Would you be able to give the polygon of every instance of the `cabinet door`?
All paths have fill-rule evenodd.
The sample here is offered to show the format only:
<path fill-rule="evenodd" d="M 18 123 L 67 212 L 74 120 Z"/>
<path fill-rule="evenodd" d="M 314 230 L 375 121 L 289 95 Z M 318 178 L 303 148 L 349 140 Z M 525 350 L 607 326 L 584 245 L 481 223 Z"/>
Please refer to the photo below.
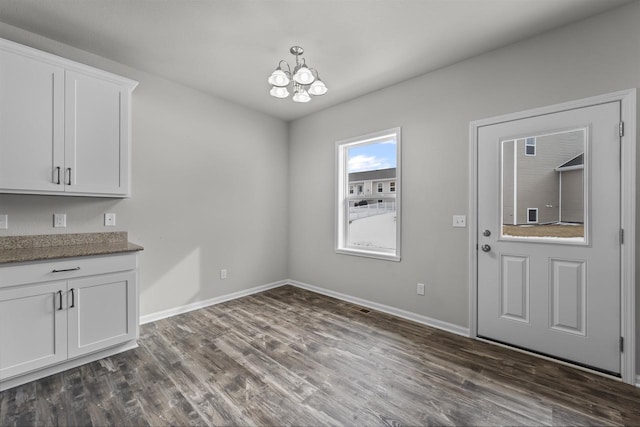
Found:
<path fill-rule="evenodd" d="M 134 271 L 69 280 L 68 285 L 69 289 L 67 301 L 69 305 L 68 316 L 69 327 L 68 342 L 68 350 L 69 358 L 75 357 L 135 339 L 137 334 L 137 321 L 136 276 Z"/>
<path fill-rule="evenodd" d="M 128 114 L 128 93 L 118 84 L 92 76 L 66 70 L 65 125 L 65 191 L 73 193 L 88 193 L 126 195 L 128 191 L 128 138 L 126 118 Z"/>
<path fill-rule="evenodd" d="M 60 296 L 66 294 L 66 282 L 52 282 L 44 284 L 22 286 L 18 288 L 10 288 L 0 289 L 0 381 L 8 378 L 63 361 L 67 359 L 67 310 Z"/>
<path fill-rule="evenodd" d="M 58 183 L 58 172 L 62 175 L 64 163 L 64 72 L 62 68 L 21 55 L 0 50 L 0 190 L 47 191 L 63 191 L 63 185 Z"/>

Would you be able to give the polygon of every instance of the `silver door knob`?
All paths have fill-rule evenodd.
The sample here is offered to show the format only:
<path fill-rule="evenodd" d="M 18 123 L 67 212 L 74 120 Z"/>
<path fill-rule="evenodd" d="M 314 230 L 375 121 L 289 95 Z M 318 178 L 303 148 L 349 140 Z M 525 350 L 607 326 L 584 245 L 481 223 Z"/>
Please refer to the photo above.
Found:
<path fill-rule="evenodd" d="M 481 246 L 482 251 L 485 252 L 489 252 L 491 249 L 490 245 L 486 244 L 485 244 Z"/>

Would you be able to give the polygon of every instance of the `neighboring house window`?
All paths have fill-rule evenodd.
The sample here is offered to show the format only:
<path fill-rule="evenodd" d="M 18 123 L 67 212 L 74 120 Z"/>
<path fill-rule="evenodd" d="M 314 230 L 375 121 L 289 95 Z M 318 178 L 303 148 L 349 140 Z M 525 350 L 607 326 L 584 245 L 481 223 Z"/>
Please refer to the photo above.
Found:
<path fill-rule="evenodd" d="M 354 194 L 354 186 L 350 186 L 349 189 L 349 194 Z"/>
<path fill-rule="evenodd" d="M 527 211 L 527 223 L 538 223 L 538 208 L 528 208 Z"/>
<path fill-rule="evenodd" d="M 391 181 L 393 182 L 390 182 L 390 192 L 395 192 L 396 190 L 396 185 L 395 181 Z"/>
<path fill-rule="evenodd" d="M 337 177 L 336 200 L 336 238 L 335 249 L 337 253 L 362 256 L 396 261 L 400 261 L 400 227 L 401 223 L 400 204 L 401 189 L 400 156 L 401 134 L 400 127 L 336 142 Z M 369 203 L 361 198 L 364 184 L 351 184 L 355 182 L 366 183 L 369 195 L 376 187 L 378 195 L 377 204 L 369 199 Z M 392 178 L 390 190 L 394 194 L 384 194 L 384 182 Z M 356 185 L 358 194 L 354 195 L 348 191 L 351 185 Z"/>
<path fill-rule="evenodd" d="M 525 141 L 525 156 L 536 156 L 536 138 L 532 137 L 530 138 L 526 138 Z"/>

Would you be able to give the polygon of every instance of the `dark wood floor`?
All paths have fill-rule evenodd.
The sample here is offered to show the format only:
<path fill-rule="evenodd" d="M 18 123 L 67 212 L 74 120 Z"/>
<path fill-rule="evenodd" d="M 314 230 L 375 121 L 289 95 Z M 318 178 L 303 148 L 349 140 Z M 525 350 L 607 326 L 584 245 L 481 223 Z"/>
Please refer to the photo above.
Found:
<path fill-rule="evenodd" d="M 364 313 L 350 304 L 287 286 L 142 326 L 140 348 L 0 393 L 0 425 L 390 425 L 640 425 L 640 390 L 606 378 L 375 312 Z"/>

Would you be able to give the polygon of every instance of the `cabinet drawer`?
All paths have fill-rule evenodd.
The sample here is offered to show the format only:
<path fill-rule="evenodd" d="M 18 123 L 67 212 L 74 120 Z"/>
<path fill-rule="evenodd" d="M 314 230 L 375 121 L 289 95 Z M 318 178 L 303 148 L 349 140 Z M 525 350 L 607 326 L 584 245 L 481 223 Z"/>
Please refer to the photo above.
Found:
<path fill-rule="evenodd" d="M 137 253 L 126 253 L 124 254 L 71 258 L 34 262 L 0 267 L 0 288 L 4 287 L 60 280 L 66 280 L 81 277 L 115 272 L 133 270 L 137 268 Z"/>

